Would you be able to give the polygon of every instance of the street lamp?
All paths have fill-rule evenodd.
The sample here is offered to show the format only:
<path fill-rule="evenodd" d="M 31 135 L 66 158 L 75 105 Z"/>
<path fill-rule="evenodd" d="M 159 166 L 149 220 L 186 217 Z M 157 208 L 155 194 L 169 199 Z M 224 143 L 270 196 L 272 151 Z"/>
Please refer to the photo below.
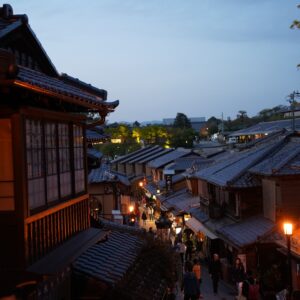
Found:
<path fill-rule="evenodd" d="M 131 204 L 129 207 L 129 212 L 132 213 L 134 209 L 134 208 Z"/>
<path fill-rule="evenodd" d="M 291 258 L 291 237 L 293 233 L 293 224 L 291 223 L 286 222 L 283 226 L 284 230 L 284 233 L 286 237 L 287 243 L 287 252 L 288 250 L 287 257 L 288 271 L 289 289 L 290 298 L 293 290 L 292 281 L 292 277 Z"/>

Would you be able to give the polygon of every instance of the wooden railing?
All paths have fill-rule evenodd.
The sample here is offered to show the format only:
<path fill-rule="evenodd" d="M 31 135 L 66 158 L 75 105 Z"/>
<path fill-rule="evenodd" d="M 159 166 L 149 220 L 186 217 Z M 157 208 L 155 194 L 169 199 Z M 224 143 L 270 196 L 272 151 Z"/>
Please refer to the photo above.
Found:
<path fill-rule="evenodd" d="M 25 247 L 27 264 L 29 265 L 41 258 L 62 243 L 75 234 L 89 227 L 90 226 L 89 215 L 89 205 L 88 194 L 66 202 L 65 202 L 47 210 L 29 217 L 25 221 Z"/>

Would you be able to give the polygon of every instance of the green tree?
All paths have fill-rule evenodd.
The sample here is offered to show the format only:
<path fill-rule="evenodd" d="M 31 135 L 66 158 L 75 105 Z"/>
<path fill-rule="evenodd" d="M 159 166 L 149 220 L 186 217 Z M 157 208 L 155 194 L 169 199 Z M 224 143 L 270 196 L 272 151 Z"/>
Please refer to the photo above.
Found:
<path fill-rule="evenodd" d="M 171 138 L 170 137 L 171 146 L 175 148 L 179 147 L 188 148 L 192 148 L 193 146 L 193 142 L 195 138 L 196 133 L 195 132 L 192 128 L 173 128 Z"/>
<path fill-rule="evenodd" d="M 298 20 L 294 20 L 290 26 L 291 29 L 300 29 L 300 21 Z M 300 4 L 298 4 L 297 7 L 300 8 Z"/>
<path fill-rule="evenodd" d="M 191 128 L 191 123 L 190 121 L 185 114 L 181 113 L 177 113 L 173 126 L 175 128 Z"/>
<path fill-rule="evenodd" d="M 164 144 L 167 139 L 169 134 L 168 135 L 167 129 L 165 126 L 159 125 L 148 125 L 146 126 L 141 128 L 141 139 L 143 139 L 146 143 L 147 144 Z"/>
<path fill-rule="evenodd" d="M 216 118 L 214 116 L 210 118 L 209 118 L 206 123 L 206 127 L 208 128 L 208 135 L 211 135 L 218 132 L 219 130 L 218 131 L 218 126 L 221 122 L 221 120 Z"/>
<path fill-rule="evenodd" d="M 128 125 L 124 124 L 119 124 L 116 126 L 110 126 L 105 129 L 105 133 L 109 134 L 110 135 L 112 139 L 120 139 L 122 143 L 126 143 L 131 137 L 131 131 Z"/>

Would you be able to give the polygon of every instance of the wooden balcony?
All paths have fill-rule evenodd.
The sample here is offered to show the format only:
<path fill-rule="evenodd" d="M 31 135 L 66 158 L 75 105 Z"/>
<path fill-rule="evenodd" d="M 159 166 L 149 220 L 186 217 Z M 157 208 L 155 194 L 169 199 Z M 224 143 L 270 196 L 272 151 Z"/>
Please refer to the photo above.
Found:
<path fill-rule="evenodd" d="M 88 195 L 84 195 L 82 196 L 58 205 L 52 208 L 29 217 L 25 220 L 25 224 L 24 228 L 25 232 L 25 243 L 26 259 L 28 266 L 44 256 L 52 250 L 72 236 L 81 231 L 86 229 L 90 226 L 89 215 L 89 204 Z"/>

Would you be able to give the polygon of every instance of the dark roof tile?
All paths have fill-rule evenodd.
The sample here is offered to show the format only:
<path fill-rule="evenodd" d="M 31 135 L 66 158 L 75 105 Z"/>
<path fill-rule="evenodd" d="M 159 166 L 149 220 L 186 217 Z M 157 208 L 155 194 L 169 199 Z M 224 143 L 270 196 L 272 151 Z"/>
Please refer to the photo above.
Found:
<path fill-rule="evenodd" d="M 257 216 L 250 218 L 234 224 L 228 225 L 218 229 L 217 232 L 222 234 L 227 240 L 231 242 L 235 245 L 239 247 L 244 247 L 249 245 L 255 243 L 258 238 L 262 236 L 271 231 L 275 227 L 275 223 L 261 216 Z"/>
<path fill-rule="evenodd" d="M 193 152 L 189 149 L 175 149 L 175 150 L 171 152 L 157 158 L 151 161 L 147 164 L 150 168 L 160 168 L 166 165 L 171 162 L 180 157 L 186 156 Z"/>
<path fill-rule="evenodd" d="M 250 172 L 262 175 L 273 176 L 291 175 L 300 174 L 300 137 L 291 137 L 286 139 L 286 143 L 281 146 L 277 150 L 272 156 L 267 158 L 257 165 L 250 169 Z"/>
<path fill-rule="evenodd" d="M 112 102 L 105 102 L 99 97 L 92 94 L 86 92 L 77 87 L 71 85 L 64 82 L 58 78 L 49 76 L 43 73 L 21 66 L 19 66 L 19 71 L 16 78 L 15 83 L 16 85 L 25 83 L 33 87 L 38 87 L 47 92 L 69 97 L 75 100 L 83 106 L 88 107 L 105 107 L 112 110 L 118 105 L 118 101 Z"/>
<path fill-rule="evenodd" d="M 74 270 L 95 278 L 101 281 L 111 284 L 115 284 L 122 279 L 137 257 L 141 249 L 143 244 L 137 235 L 136 236 L 123 232 L 114 231 L 109 234 L 107 239 L 102 241 L 99 243 L 92 246 L 74 261 L 73 266 Z"/>

